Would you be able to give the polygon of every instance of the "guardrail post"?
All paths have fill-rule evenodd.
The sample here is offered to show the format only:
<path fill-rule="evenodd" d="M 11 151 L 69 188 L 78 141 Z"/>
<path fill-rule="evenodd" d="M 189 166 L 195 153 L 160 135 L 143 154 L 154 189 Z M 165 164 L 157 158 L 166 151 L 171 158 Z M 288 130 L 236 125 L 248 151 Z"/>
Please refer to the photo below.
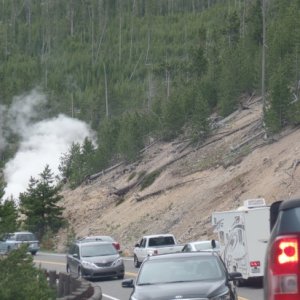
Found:
<path fill-rule="evenodd" d="M 56 271 L 50 271 L 48 272 L 49 282 L 49 286 L 52 288 L 56 288 L 57 276 L 57 275 Z"/>
<path fill-rule="evenodd" d="M 58 297 L 63 297 L 64 295 L 64 284 L 63 279 L 64 281 L 64 275 L 63 273 L 59 273 L 59 277 L 58 290 Z"/>

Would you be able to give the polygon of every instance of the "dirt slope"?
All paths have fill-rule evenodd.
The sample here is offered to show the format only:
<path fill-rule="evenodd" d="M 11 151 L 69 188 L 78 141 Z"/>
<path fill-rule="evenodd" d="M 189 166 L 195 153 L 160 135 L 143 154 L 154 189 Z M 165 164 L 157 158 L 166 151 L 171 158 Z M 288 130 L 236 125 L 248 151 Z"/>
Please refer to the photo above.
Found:
<path fill-rule="evenodd" d="M 262 197 L 269 203 L 279 199 L 285 199 L 300 196 L 300 133 L 300 129 L 289 129 L 276 138 L 271 140 L 266 138 L 262 129 L 262 105 L 260 99 L 250 99 L 244 103 L 248 109 L 238 111 L 217 123 L 213 134 L 204 144 L 191 147 L 188 140 L 178 140 L 171 143 L 157 142 L 144 151 L 142 161 L 131 165 L 121 165 L 72 191 L 65 189 L 63 193 L 64 197 L 65 214 L 77 237 L 92 234 L 108 234 L 120 241 L 124 252 L 130 254 L 134 244 L 143 234 L 162 233 L 174 233 L 180 242 L 213 237 L 213 232 L 210 218 L 213 211 L 229 210 L 238 207 L 247 199 Z M 142 190 L 138 184 L 121 197 L 114 193 L 136 182 L 139 175 L 160 169 L 160 174 L 153 184 Z M 67 232 L 62 231 L 58 237 L 58 250 L 64 251 Z"/>

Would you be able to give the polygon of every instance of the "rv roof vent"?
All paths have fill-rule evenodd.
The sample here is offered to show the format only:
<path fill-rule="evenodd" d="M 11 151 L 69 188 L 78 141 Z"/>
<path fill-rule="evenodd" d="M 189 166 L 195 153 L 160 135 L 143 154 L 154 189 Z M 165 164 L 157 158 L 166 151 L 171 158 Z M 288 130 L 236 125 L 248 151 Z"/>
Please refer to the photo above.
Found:
<path fill-rule="evenodd" d="M 244 201 L 244 206 L 248 208 L 253 208 L 257 207 L 266 206 L 265 199 L 263 198 L 259 198 L 255 199 L 249 199 Z"/>

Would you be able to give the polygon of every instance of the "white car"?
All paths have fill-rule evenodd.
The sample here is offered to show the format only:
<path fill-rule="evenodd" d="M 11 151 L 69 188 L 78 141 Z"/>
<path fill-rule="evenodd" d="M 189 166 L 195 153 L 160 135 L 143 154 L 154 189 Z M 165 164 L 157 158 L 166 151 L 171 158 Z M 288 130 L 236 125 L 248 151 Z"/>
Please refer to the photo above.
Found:
<path fill-rule="evenodd" d="M 183 245 L 179 245 L 176 240 L 173 234 L 158 234 L 154 235 L 148 235 L 142 237 L 139 243 L 135 244 L 134 251 L 133 249 L 134 255 L 134 265 L 137 269 L 140 266 L 146 257 L 150 256 L 173 253 L 182 251 Z"/>
<path fill-rule="evenodd" d="M 34 255 L 38 252 L 40 248 L 38 239 L 36 237 L 32 232 L 22 231 L 23 232 L 18 232 L 10 233 L 6 234 L 5 239 L 4 241 L 7 247 L 7 252 L 11 251 L 12 250 L 17 249 L 23 244 L 27 244 L 28 246 L 28 251 L 33 255 Z"/>
<path fill-rule="evenodd" d="M 187 252 L 206 251 L 214 251 L 218 253 L 219 255 L 220 251 L 220 245 L 218 241 L 214 240 L 203 240 L 199 241 L 196 241 L 190 242 L 184 245 L 182 252 Z"/>

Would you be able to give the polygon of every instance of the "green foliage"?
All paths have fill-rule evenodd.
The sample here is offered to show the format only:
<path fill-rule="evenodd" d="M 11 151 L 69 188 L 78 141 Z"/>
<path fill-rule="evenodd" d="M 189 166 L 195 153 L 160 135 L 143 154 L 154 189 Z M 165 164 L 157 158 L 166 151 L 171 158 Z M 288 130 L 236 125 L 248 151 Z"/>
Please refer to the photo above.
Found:
<path fill-rule="evenodd" d="M 82 145 L 78 143 L 74 143 L 72 144 L 68 153 L 63 154 L 60 161 L 59 170 L 63 178 L 68 180 L 71 188 L 75 188 L 77 186 L 82 183 L 86 176 L 97 170 L 96 154 L 96 150 L 91 140 L 86 137 Z"/>
<path fill-rule="evenodd" d="M 5 300 L 22 300 L 26 299 L 35 300 L 46 300 L 55 299 L 55 293 L 49 286 L 43 271 L 39 269 L 34 265 L 32 256 L 27 254 L 27 248 L 25 245 L 18 249 L 10 252 L 7 257 L 0 259 L 0 299 Z"/>
<path fill-rule="evenodd" d="M 165 140 L 170 140 L 177 136 L 180 133 L 185 120 L 184 117 L 184 105 L 182 101 L 181 102 L 181 98 L 176 95 L 172 96 L 162 104 L 162 117 L 163 129 L 162 133 Z"/>
<path fill-rule="evenodd" d="M 5 233 L 12 232 L 16 231 L 18 228 L 18 209 L 13 199 L 6 199 L 0 203 L 0 236 Z"/>
<path fill-rule="evenodd" d="M 270 97 L 270 106 L 266 113 L 266 124 L 270 132 L 274 133 L 277 132 L 289 123 L 289 106 L 292 99 L 290 90 L 288 85 L 288 81 L 286 73 L 286 65 L 281 65 L 276 73 L 274 73 L 270 81 L 271 94 Z"/>
<path fill-rule="evenodd" d="M 141 190 L 142 190 L 151 185 L 160 174 L 161 172 L 159 170 L 155 170 L 157 171 L 154 171 L 148 174 L 142 179 L 141 186 Z"/>
<path fill-rule="evenodd" d="M 160 136 L 167 140 L 173 139 L 187 126 L 191 126 L 192 136 L 206 136 L 208 127 L 207 118 L 212 112 L 226 117 L 239 107 L 238 99 L 242 93 L 259 93 L 261 86 L 262 6 L 261 0 L 244 1 L 214 0 L 176 0 L 168 1 L 142 0 L 106 1 L 91 0 L 87 1 L 72 1 L 72 5 L 67 1 L 50 1 L 47 6 L 43 1 L 2 1 L 0 15 L 0 86 L 0 103 L 11 104 L 14 95 L 23 93 L 38 85 L 48 96 L 49 102 L 47 108 L 50 114 L 64 113 L 88 122 L 97 131 L 98 147 L 94 149 L 91 141 L 85 141 L 83 145 L 73 145 L 69 152 L 62 157 L 61 170 L 63 177 L 67 178 L 72 188 L 81 184 L 88 175 L 101 170 L 121 159 L 131 161 L 138 158 L 139 151 L 150 137 Z M 289 124 L 296 124 L 298 118 L 292 112 L 297 105 L 286 105 L 291 100 L 288 90 L 295 93 L 300 73 L 300 7 L 299 0 L 273 0 L 268 2 L 266 16 L 266 92 L 271 95 L 265 121 L 276 131 Z M 286 65 L 284 72 L 285 84 L 279 82 L 280 65 Z M 9 146 L 5 153 L 11 156 L 13 151 Z"/>
<path fill-rule="evenodd" d="M 53 174 L 48 165 L 47 165 L 39 176 L 39 179 L 31 178 L 26 192 L 20 194 L 19 198 L 20 200 L 20 212 L 25 215 L 24 226 L 27 230 L 34 232 L 40 240 L 49 230 L 55 233 L 66 224 L 62 216 L 63 208 L 58 203 L 64 198 L 59 193 L 62 187 L 54 184 Z"/>
<path fill-rule="evenodd" d="M 4 200 L 3 197 L 5 193 L 5 189 L 6 185 L 5 181 L 1 178 L 0 179 L 0 238 L 4 233 L 13 232 L 18 228 L 18 209 L 13 198 Z"/>

